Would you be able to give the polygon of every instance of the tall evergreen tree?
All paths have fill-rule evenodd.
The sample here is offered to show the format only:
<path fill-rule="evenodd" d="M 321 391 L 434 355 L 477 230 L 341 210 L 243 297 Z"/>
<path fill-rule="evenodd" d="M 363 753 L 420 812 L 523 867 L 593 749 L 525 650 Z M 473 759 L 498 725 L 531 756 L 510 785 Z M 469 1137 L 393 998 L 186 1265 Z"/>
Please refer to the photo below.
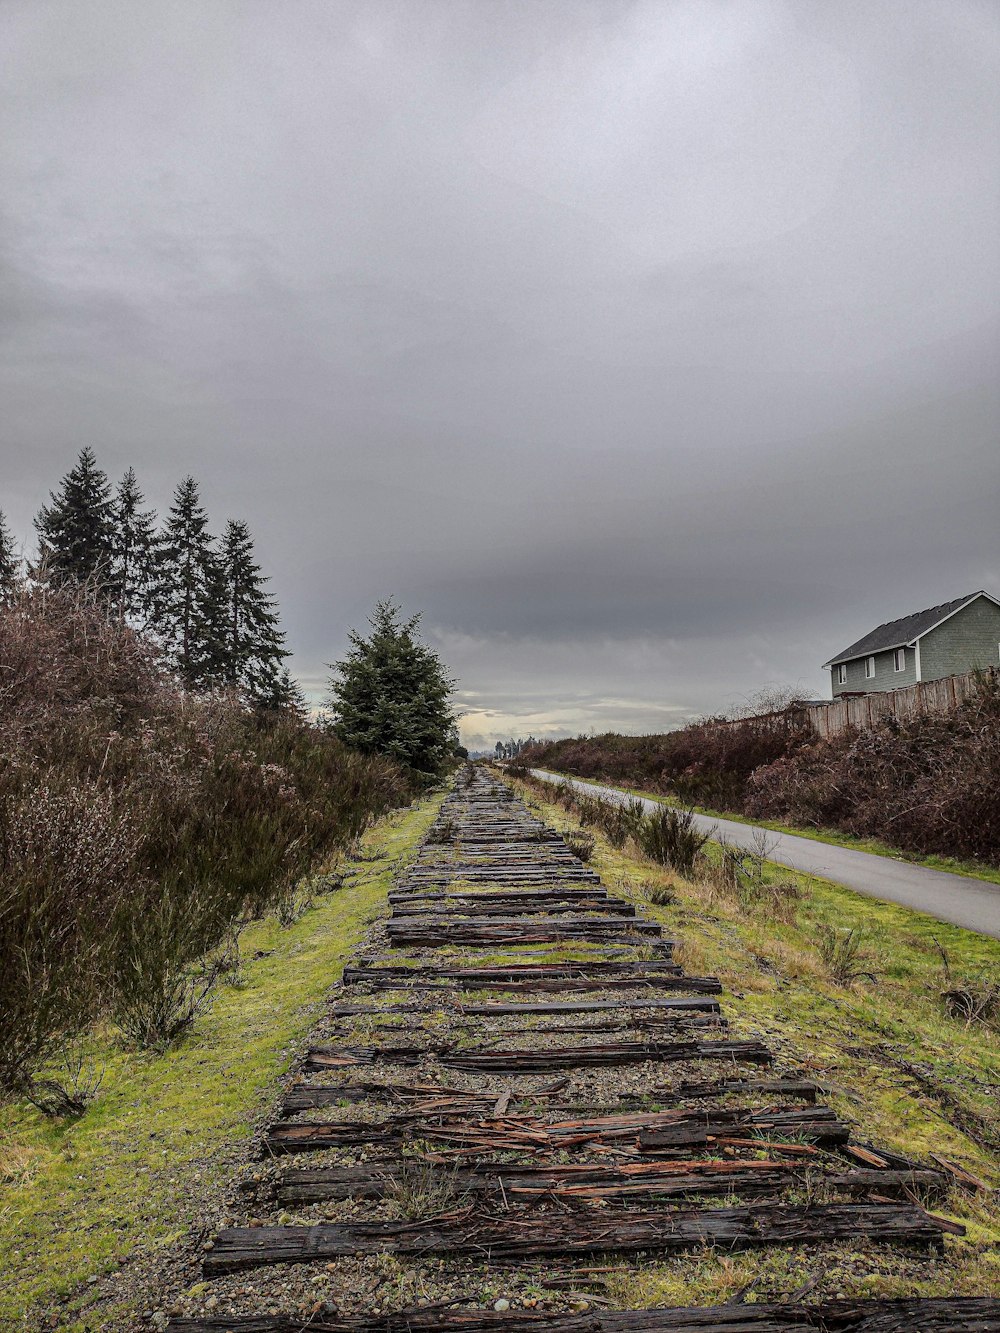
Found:
<path fill-rule="evenodd" d="M 118 614 L 138 628 L 146 627 L 153 618 L 155 527 L 156 511 L 143 509 L 144 499 L 133 469 L 129 467 L 118 486 L 114 501 L 114 527 L 109 580 L 112 600 Z"/>
<path fill-rule="evenodd" d="M 279 687 L 282 663 L 287 654 L 274 599 L 265 589 L 266 580 L 255 558 L 254 545 L 246 523 L 230 520 L 221 541 L 220 561 L 225 587 L 225 611 L 222 623 L 223 668 L 225 679 L 255 702 L 274 704 L 283 691 Z"/>
<path fill-rule="evenodd" d="M 403 621 L 399 608 L 391 600 L 378 603 L 369 621 L 372 631 L 368 639 L 351 630 L 348 655 L 334 666 L 337 675 L 331 682 L 331 700 L 336 732 L 348 744 L 364 753 L 386 755 L 422 773 L 440 772 L 452 752 L 454 716 L 448 703 L 455 684 L 437 655 L 417 638 L 419 615 Z"/>
<path fill-rule="evenodd" d="M 114 512 L 110 482 L 105 472 L 97 466 L 95 453 L 88 446 L 81 450 L 77 463 L 65 476 L 58 491 L 50 494 L 51 504 L 43 507 L 34 521 L 39 540 L 39 565 L 54 582 L 95 582 L 100 587 L 107 587 L 113 542 Z"/>
<path fill-rule="evenodd" d="M 152 601 L 154 609 L 153 625 L 182 680 L 193 688 L 208 687 L 223 676 L 222 619 L 224 607 L 224 576 L 208 527 L 208 520 L 195 480 L 188 475 L 177 487 L 155 550 L 156 575 Z"/>
<path fill-rule="evenodd" d="M 6 521 L 5 515 L 0 510 L 0 604 L 5 604 L 13 599 L 20 585 L 22 572 L 20 556 L 15 549 L 13 539 Z"/>

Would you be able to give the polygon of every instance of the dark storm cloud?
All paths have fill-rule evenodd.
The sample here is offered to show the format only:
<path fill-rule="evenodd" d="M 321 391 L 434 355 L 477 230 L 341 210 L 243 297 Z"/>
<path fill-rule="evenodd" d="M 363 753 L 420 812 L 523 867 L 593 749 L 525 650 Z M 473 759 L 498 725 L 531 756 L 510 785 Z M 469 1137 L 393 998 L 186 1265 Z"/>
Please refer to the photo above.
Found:
<path fill-rule="evenodd" d="M 34 0 L 3 6 L 0 171 L 0 326 L 4 507 L 20 531 L 83 442 L 115 473 L 132 463 L 161 507 L 182 472 L 196 473 L 219 525 L 230 513 L 249 519 L 282 603 L 298 673 L 318 693 L 325 667 L 377 596 L 393 591 L 417 609 L 462 679 L 468 736 L 615 727 L 660 728 L 779 680 L 821 691 L 820 662 L 873 623 L 984 585 L 1000 591 L 997 514 L 1000 30 L 994 5 L 956 0 L 884 2 L 601 0 L 271 3 L 171 0 L 145 6 Z"/>

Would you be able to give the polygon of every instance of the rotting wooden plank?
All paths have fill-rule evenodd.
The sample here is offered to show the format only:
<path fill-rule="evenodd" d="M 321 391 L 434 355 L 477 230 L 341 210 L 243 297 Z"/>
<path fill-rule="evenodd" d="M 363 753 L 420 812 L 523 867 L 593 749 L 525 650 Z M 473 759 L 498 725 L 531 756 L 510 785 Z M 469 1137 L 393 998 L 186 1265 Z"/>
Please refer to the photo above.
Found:
<path fill-rule="evenodd" d="M 849 1132 L 831 1109 L 819 1107 L 808 1113 L 797 1109 L 722 1111 L 710 1113 L 691 1111 L 635 1112 L 545 1122 L 536 1116 L 482 1117 L 474 1120 L 460 1110 L 457 1115 L 444 1106 L 430 1111 L 414 1109 L 376 1122 L 350 1120 L 284 1123 L 271 1125 L 264 1146 L 272 1155 L 369 1144 L 393 1147 L 416 1138 L 473 1152 L 590 1150 L 595 1147 L 622 1146 L 643 1153 L 682 1157 L 697 1148 L 707 1148 L 716 1141 L 729 1141 L 742 1134 L 761 1134 L 746 1140 L 753 1148 L 766 1146 L 765 1134 L 796 1135 L 796 1147 L 806 1143 L 836 1145 L 845 1142 Z"/>
<path fill-rule="evenodd" d="M 745 1197 L 773 1194 L 802 1182 L 816 1170 L 788 1161 L 700 1161 L 626 1163 L 613 1169 L 589 1165 L 543 1165 L 477 1162 L 467 1166 L 444 1166 L 440 1173 L 459 1199 L 466 1195 L 485 1195 L 495 1203 L 529 1202 L 545 1195 L 565 1196 L 568 1201 L 589 1199 L 618 1203 L 641 1197 L 676 1198 L 738 1194 Z M 278 1202 L 285 1206 L 344 1199 L 379 1199 L 392 1192 L 392 1184 L 407 1168 L 392 1161 L 349 1166 L 291 1169 L 283 1173 L 275 1189 Z M 824 1186 L 860 1196 L 874 1189 L 901 1197 L 914 1188 L 938 1191 L 942 1186 L 941 1176 L 936 1172 L 886 1174 L 863 1170 L 821 1174 Z"/>
<path fill-rule="evenodd" d="M 473 989 L 490 984 L 542 983 L 564 981 L 601 986 L 617 981 L 625 985 L 686 988 L 698 993 L 720 993 L 722 988 L 718 978 L 686 976 L 678 965 L 668 960 L 653 960 L 542 965 L 526 964 L 487 967 L 407 966 L 400 965 L 350 966 L 344 969 L 343 980 L 345 985 L 366 984 L 388 989 L 425 982 L 435 985 L 459 983 L 465 988 Z M 659 947 L 665 947 L 669 942 L 660 940 Z"/>
<path fill-rule="evenodd" d="M 339 1068 L 383 1062 L 414 1066 L 430 1056 L 446 1067 L 472 1072 L 535 1073 L 555 1070 L 688 1060 L 723 1060 L 767 1064 L 774 1058 L 768 1048 L 756 1041 L 704 1041 L 690 1040 L 627 1042 L 510 1051 L 467 1048 L 390 1046 L 370 1047 L 315 1048 L 307 1054 L 304 1067 L 308 1070 Z"/>
<path fill-rule="evenodd" d="M 748 1195 L 772 1194 L 801 1177 L 801 1169 L 790 1163 L 750 1162 L 630 1163 L 616 1169 L 587 1165 L 542 1165 L 478 1162 L 469 1166 L 441 1168 L 441 1175 L 459 1196 L 473 1194 L 492 1196 L 503 1203 L 529 1201 L 548 1194 L 565 1194 L 568 1199 L 620 1200 L 642 1196 L 683 1197 L 694 1195 L 725 1195 L 733 1191 Z M 280 1203 L 291 1204 L 348 1199 L 376 1199 L 384 1197 L 406 1168 L 398 1163 L 367 1163 L 355 1166 L 288 1170 L 280 1179 L 275 1192 Z"/>
<path fill-rule="evenodd" d="M 439 1014 L 447 1011 L 456 1017 L 497 1016 L 566 1015 L 588 1013 L 692 1012 L 718 1014 L 721 1007 L 717 999 L 698 996 L 627 998 L 597 1001 L 576 1000 L 558 1001 L 496 1002 L 476 1004 L 461 1004 L 456 1001 L 444 1011 L 440 1005 L 398 1004 L 388 1005 L 334 1004 L 329 1011 L 333 1017 L 376 1017 L 409 1014 Z"/>
<path fill-rule="evenodd" d="M 626 900 L 614 897 L 600 883 L 577 888 L 567 885 L 549 888 L 537 888 L 522 890 L 506 889 L 472 892 L 423 889 L 391 892 L 387 897 L 391 907 L 454 902 L 476 901 L 483 898 L 489 901 L 533 902 L 537 901 L 582 902 L 625 902 Z"/>
<path fill-rule="evenodd" d="M 207 1277 L 269 1264 L 312 1262 L 365 1254 L 412 1255 L 442 1253 L 452 1257 L 488 1257 L 491 1263 L 502 1264 L 540 1257 L 640 1252 L 668 1255 L 708 1245 L 731 1251 L 778 1245 L 812 1244 L 844 1240 L 943 1248 L 942 1230 L 931 1216 L 915 1205 L 857 1203 L 808 1206 L 756 1204 L 752 1206 L 703 1210 L 668 1209 L 651 1212 L 540 1214 L 533 1212 L 498 1218 L 468 1209 L 424 1221 L 327 1223 L 302 1227 L 241 1227 L 222 1230 L 202 1262 Z"/>
<path fill-rule="evenodd" d="M 533 919 L 530 913 L 523 916 L 513 912 L 483 920 L 471 908 L 460 914 L 427 913 L 410 916 L 403 913 L 389 917 L 385 924 L 391 935 L 411 930 L 425 931 L 437 925 L 449 931 L 461 931 L 468 928 L 497 931 L 505 927 L 521 930 L 538 930 L 546 924 Z M 563 916 L 551 923 L 552 928 L 569 935 L 586 932 L 597 928 L 613 930 L 617 933 L 628 932 L 660 936 L 663 930 L 658 922 L 631 917 L 620 919 L 612 917 L 606 920 L 602 909 L 598 909 L 591 915 Z"/>
<path fill-rule="evenodd" d="M 626 1011 L 620 1015 L 598 1014 L 582 1014 L 578 1022 L 571 1021 L 572 1015 L 530 1016 L 519 1022 L 508 1016 L 502 1035 L 504 1041 L 516 1044 L 521 1037 L 536 1039 L 541 1035 L 575 1036 L 640 1035 L 645 1039 L 660 1042 L 696 1032 L 722 1033 L 729 1028 L 729 1020 L 717 1012 L 654 1012 L 638 1016 L 631 1015 Z M 436 1019 L 433 1013 L 388 1015 L 384 1021 L 374 1016 L 357 1020 L 372 1024 L 378 1037 L 426 1035 L 433 1038 L 441 1033 L 440 1015 L 446 1011 L 438 1010 Z M 476 1035 L 475 1018 L 453 1011 L 448 1014 L 448 1030 L 451 1035 Z M 360 1038 L 357 1028 L 344 1019 L 342 1023 L 331 1025 L 324 1034 L 332 1040 L 350 1042 Z"/>
<path fill-rule="evenodd" d="M 580 1314 L 565 1314 L 419 1307 L 385 1315 L 341 1317 L 322 1315 L 308 1321 L 308 1333 L 508 1333 L 514 1329 L 526 1333 L 1000 1333 L 1000 1299 L 991 1297 L 947 1297 L 876 1300 L 867 1299 L 825 1302 L 820 1305 L 739 1303 L 718 1307 L 612 1311 L 592 1309 Z M 303 1333 L 303 1318 L 280 1316 L 214 1316 L 202 1319 L 170 1319 L 171 1333 Z"/>
<path fill-rule="evenodd" d="M 658 923 L 632 918 L 526 917 L 437 919 L 417 917 L 390 918 L 386 923 L 390 944 L 396 947 L 482 946 L 491 947 L 577 940 L 586 943 L 602 943 L 612 940 L 620 944 L 644 944 L 646 939 L 660 936 L 661 928 Z"/>
<path fill-rule="evenodd" d="M 598 964 L 554 965 L 550 968 L 539 968 L 530 964 L 513 964 L 507 968 L 434 968 L 430 966 L 354 966 L 344 969 L 343 985 L 370 985 L 382 990 L 425 989 L 452 989 L 471 990 L 505 988 L 513 990 L 553 990 L 568 989 L 599 990 L 607 988 L 654 988 L 664 990 L 688 990 L 694 994 L 720 994 L 723 987 L 717 977 L 686 976 L 675 962 L 651 960 L 629 965 L 608 964 L 606 971 Z"/>
<path fill-rule="evenodd" d="M 709 1013 L 720 1013 L 720 1005 L 717 1000 L 704 997 L 680 997 L 658 998 L 651 997 L 640 999 L 621 999 L 597 1001 L 552 1001 L 469 1004 L 462 1005 L 462 1013 L 479 1016 L 565 1014 L 610 1011 L 618 1012 L 653 1011 L 697 1011 Z"/>
<path fill-rule="evenodd" d="M 657 1087 L 650 1090 L 649 1096 L 655 1099 L 682 1097 L 697 1098 L 708 1098 L 757 1092 L 814 1102 L 821 1090 L 820 1086 L 812 1081 L 795 1079 L 751 1080 L 737 1078 L 711 1081 L 683 1081 L 674 1088 L 666 1087 Z"/>
<path fill-rule="evenodd" d="M 589 884 L 600 884 L 600 879 L 596 872 L 570 857 L 551 857 L 544 859 L 526 856 L 510 859 L 496 856 L 474 860 L 465 855 L 431 862 L 415 862 L 399 881 L 399 887 L 393 892 L 404 892 L 421 883 L 432 883 L 439 878 L 450 880 L 456 879 L 515 880 L 525 874 L 539 878 L 549 877 L 553 880 L 576 881 Z"/>
<path fill-rule="evenodd" d="M 409 990 L 427 993 L 443 993 L 473 990 L 493 991 L 512 994 L 551 993 L 584 993 L 598 991 L 621 991 L 686 990 L 696 993 L 718 994 L 721 988 L 710 985 L 698 986 L 699 978 L 685 978 L 677 975 L 672 978 L 657 976 L 644 980 L 615 977 L 604 979 L 567 979 L 547 981 L 542 979 L 505 982 L 499 981 L 460 981 L 448 980 L 437 983 L 426 979 L 408 983 L 400 982 L 395 985 L 374 983 L 374 988 L 381 990 Z"/>
<path fill-rule="evenodd" d="M 288 1116 L 312 1109 L 365 1102 L 374 1104 L 406 1106 L 426 1114 L 432 1111 L 467 1114 L 488 1113 L 495 1104 L 496 1098 L 490 1094 L 479 1094 L 433 1085 L 421 1085 L 410 1087 L 406 1085 L 366 1083 L 359 1084 L 341 1083 L 333 1085 L 302 1083 L 286 1093 L 279 1108 L 279 1115 Z"/>
<path fill-rule="evenodd" d="M 800 1142 L 827 1146 L 847 1143 L 850 1131 L 831 1109 L 823 1107 L 800 1109 L 706 1111 L 691 1113 L 673 1124 L 640 1130 L 639 1147 L 643 1153 L 654 1153 L 664 1150 L 675 1150 L 678 1145 L 705 1141 L 721 1136 L 752 1132 L 763 1137 L 788 1136 Z"/>
<path fill-rule="evenodd" d="M 491 895 L 483 894 L 483 902 L 474 904 L 468 899 L 453 903 L 439 900 L 428 904 L 408 903 L 398 908 L 391 921 L 428 917 L 437 919 L 484 920 L 509 921 L 514 915 L 529 915 L 568 916 L 585 912 L 591 912 L 613 919 L 637 921 L 635 905 L 597 899 L 562 902 L 554 898 L 542 901 L 523 900 L 516 903 L 507 898 L 497 903 L 490 902 Z"/>

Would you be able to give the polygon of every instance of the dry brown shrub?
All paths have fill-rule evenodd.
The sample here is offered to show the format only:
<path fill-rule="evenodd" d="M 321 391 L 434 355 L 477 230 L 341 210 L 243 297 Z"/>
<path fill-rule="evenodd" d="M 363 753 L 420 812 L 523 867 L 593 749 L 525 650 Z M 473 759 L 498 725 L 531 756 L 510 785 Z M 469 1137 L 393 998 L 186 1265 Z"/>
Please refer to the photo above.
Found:
<path fill-rule="evenodd" d="M 0 608 L 0 1092 L 29 1094 L 40 1068 L 61 1044 L 86 1029 L 98 1014 L 111 1012 L 134 1044 L 163 1044 L 185 1030 L 206 998 L 215 975 L 209 957 L 247 921 L 288 902 L 293 887 L 323 856 L 362 833 L 374 817 L 411 794 L 401 772 L 389 762 L 361 757 L 294 713 L 256 713 L 231 694 L 187 695 L 159 664 L 155 650 L 81 591 L 28 587 Z"/>

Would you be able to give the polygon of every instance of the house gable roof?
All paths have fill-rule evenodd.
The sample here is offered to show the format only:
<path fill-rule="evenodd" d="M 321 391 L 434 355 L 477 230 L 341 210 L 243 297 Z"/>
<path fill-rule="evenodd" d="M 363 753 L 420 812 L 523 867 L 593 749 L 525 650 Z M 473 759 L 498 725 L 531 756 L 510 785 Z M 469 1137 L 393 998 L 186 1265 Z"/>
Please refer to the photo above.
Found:
<path fill-rule="evenodd" d="M 987 597 L 990 602 L 1000 605 L 990 594 L 981 590 L 968 595 L 881 625 L 829 660 L 824 666 L 828 667 L 902 646 L 910 646 L 956 612 L 979 597 Z"/>

